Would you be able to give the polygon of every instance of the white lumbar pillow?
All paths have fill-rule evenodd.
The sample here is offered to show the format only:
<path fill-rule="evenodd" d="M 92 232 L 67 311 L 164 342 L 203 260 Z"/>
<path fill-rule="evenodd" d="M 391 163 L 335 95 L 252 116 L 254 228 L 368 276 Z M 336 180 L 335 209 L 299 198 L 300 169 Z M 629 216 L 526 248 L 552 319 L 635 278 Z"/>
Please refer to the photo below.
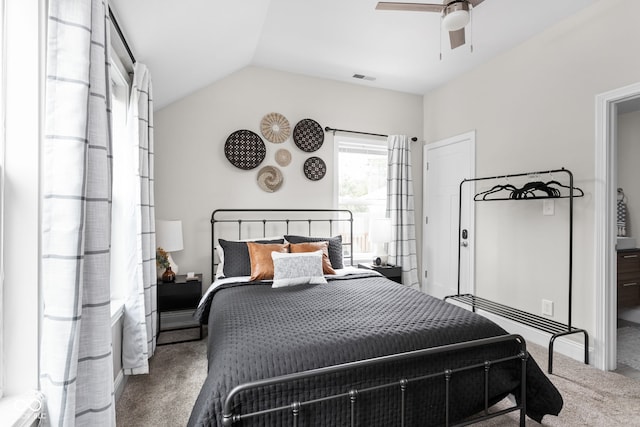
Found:
<path fill-rule="evenodd" d="M 272 252 L 272 257 L 274 264 L 274 278 L 272 286 L 274 288 L 299 285 L 302 284 L 326 284 L 327 282 L 323 274 L 322 261 L 323 254 L 322 249 L 314 252 L 294 253 L 284 253 Z"/>

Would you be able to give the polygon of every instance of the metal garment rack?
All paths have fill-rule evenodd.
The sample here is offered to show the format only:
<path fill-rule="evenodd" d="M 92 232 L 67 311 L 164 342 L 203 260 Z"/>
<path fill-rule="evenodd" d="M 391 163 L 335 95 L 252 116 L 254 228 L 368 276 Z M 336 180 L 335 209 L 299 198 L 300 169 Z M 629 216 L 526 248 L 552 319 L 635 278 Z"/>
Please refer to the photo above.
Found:
<path fill-rule="evenodd" d="M 579 333 L 584 334 L 584 363 L 589 364 L 589 338 L 586 330 L 572 326 L 573 236 L 573 199 L 584 195 L 583 191 L 573 186 L 573 174 L 565 168 L 560 169 L 485 177 L 469 179 L 465 179 L 460 183 L 459 196 L 458 238 L 462 239 L 462 222 L 461 217 L 463 198 L 463 186 L 468 183 L 481 181 L 505 179 L 516 177 L 534 176 L 563 173 L 568 176 L 568 186 L 555 182 L 568 190 L 568 194 L 557 193 L 557 195 L 538 195 L 520 198 L 513 198 L 512 195 L 505 196 L 505 190 L 490 192 L 479 193 L 474 196 L 474 201 L 518 201 L 565 198 L 569 198 L 569 249 L 568 258 L 569 266 L 568 289 L 568 319 L 566 324 L 559 322 L 499 303 L 470 294 L 460 294 L 460 281 L 461 275 L 460 266 L 462 241 L 458 246 L 458 261 L 457 294 L 448 296 L 443 299 L 457 301 L 471 306 L 473 311 L 480 310 L 500 316 L 551 334 L 548 352 L 548 372 L 552 375 L 553 367 L 553 349 L 556 338 L 563 336 Z M 478 198 L 479 194 L 485 194 L 485 197 Z M 490 194 L 494 194 L 488 198 L 484 198 Z"/>

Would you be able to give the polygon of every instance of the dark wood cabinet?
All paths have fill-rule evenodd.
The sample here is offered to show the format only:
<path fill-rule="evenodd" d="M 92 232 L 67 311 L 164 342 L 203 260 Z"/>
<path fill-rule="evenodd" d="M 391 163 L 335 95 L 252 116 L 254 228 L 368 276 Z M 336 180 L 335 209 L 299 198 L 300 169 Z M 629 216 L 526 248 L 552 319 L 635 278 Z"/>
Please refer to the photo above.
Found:
<path fill-rule="evenodd" d="M 196 280 L 187 280 L 187 275 L 176 275 L 175 281 L 166 283 L 161 281 L 157 282 L 157 305 L 158 323 L 157 338 L 163 330 L 161 321 L 163 312 L 167 312 L 187 310 L 195 310 L 197 307 L 202 296 L 202 274 L 195 274 Z M 194 321 L 193 325 L 177 328 L 168 329 L 164 331 L 198 328 L 200 329 L 198 339 L 202 339 L 203 333 L 203 326 Z M 168 343 L 159 344 L 157 345 L 171 344 L 194 340 L 182 340 Z"/>
<path fill-rule="evenodd" d="M 627 250 L 622 250 L 617 252 L 617 301 L 619 307 L 627 307 L 640 305 L 640 249 L 631 249 Z"/>

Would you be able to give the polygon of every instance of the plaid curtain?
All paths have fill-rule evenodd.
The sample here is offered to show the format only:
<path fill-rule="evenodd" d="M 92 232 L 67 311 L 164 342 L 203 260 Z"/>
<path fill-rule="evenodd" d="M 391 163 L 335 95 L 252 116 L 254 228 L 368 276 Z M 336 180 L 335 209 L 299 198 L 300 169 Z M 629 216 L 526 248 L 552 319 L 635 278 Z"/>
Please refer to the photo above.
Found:
<path fill-rule="evenodd" d="M 414 201 L 410 155 L 410 143 L 408 137 L 404 135 L 389 135 L 388 141 L 387 216 L 392 220 L 392 239 L 389 245 L 389 263 L 401 266 L 402 270 L 402 284 L 420 290 L 417 273 L 417 262 L 415 228 L 415 220 Z"/>
<path fill-rule="evenodd" d="M 109 37 L 108 0 L 49 0 L 47 49 L 45 134 L 42 155 L 43 178 L 42 223 L 42 286 L 43 310 L 40 363 L 40 385 L 46 399 L 45 425 L 62 426 L 115 426 L 110 298 L 110 238 L 112 175 L 110 118 Z"/>
<path fill-rule="evenodd" d="M 157 327 L 156 286 L 157 281 L 155 247 L 154 173 L 153 116 L 152 86 L 149 71 L 142 63 L 135 64 L 128 119 L 128 137 L 134 159 L 130 185 L 135 189 L 132 202 L 136 234 L 136 241 L 131 241 L 136 259 L 134 278 L 128 285 L 125 307 L 123 342 L 123 369 L 128 375 L 149 373 L 148 360 L 155 352 Z"/>

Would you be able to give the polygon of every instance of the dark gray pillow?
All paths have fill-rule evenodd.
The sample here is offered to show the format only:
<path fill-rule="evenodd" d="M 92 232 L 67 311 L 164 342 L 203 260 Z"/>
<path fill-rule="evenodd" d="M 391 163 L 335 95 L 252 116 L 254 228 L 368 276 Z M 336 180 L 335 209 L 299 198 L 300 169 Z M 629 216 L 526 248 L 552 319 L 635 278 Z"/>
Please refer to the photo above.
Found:
<path fill-rule="evenodd" d="M 251 276 L 251 263 L 248 249 L 246 241 L 230 241 L 222 239 L 217 239 L 224 252 L 224 260 L 223 273 L 224 277 Z M 284 243 L 284 239 L 275 239 L 273 240 L 255 240 L 254 243 L 280 243 L 280 244 Z"/>
<path fill-rule="evenodd" d="M 343 263 L 342 238 L 340 235 L 333 237 L 322 238 L 320 237 L 312 237 L 293 235 L 285 235 L 284 237 L 288 242 L 296 244 L 310 242 L 327 241 L 329 242 L 328 249 L 328 253 L 331 264 L 334 269 L 344 268 Z"/>

